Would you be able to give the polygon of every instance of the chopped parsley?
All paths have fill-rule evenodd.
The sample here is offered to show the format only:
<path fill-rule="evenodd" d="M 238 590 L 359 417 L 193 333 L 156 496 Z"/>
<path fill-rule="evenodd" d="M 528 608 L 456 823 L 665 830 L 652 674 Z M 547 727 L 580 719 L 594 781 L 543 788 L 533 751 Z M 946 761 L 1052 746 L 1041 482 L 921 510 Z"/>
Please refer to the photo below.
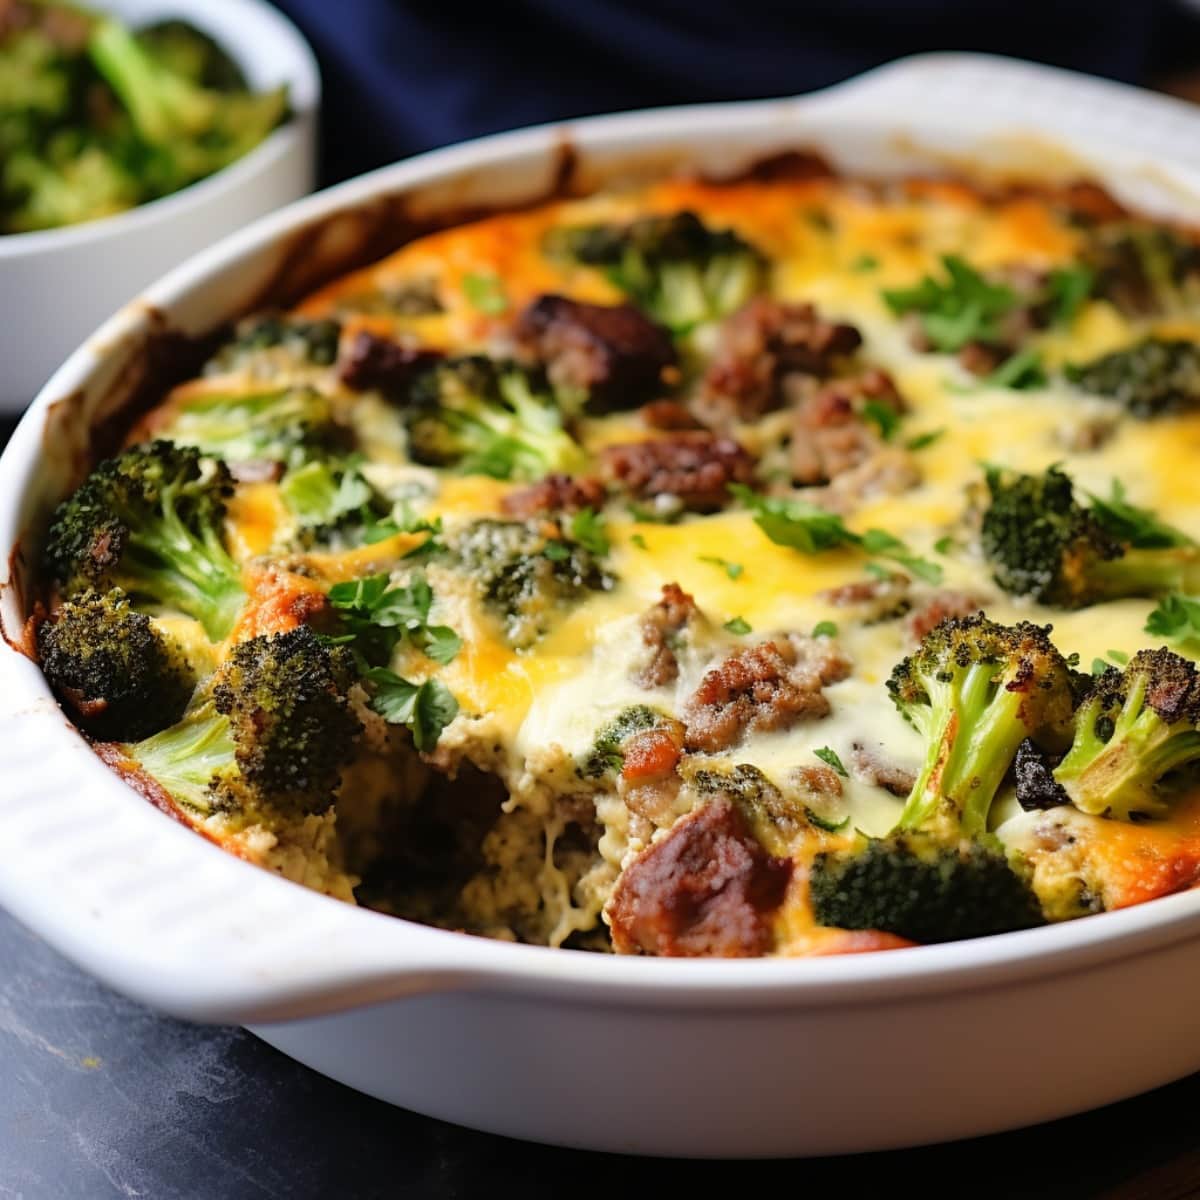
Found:
<path fill-rule="evenodd" d="M 373 684 L 374 690 L 370 703 L 372 708 L 390 724 L 405 725 L 412 731 L 414 744 L 419 751 L 430 751 L 435 747 L 445 727 L 453 721 L 459 710 L 457 700 L 441 681 L 431 678 L 417 685 L 384 667 L 376 667 L 364 672 L 364 679 Z"/>
<path fill-rule="evenodd" d="M 882 298 L 895 315 L 914 313 L 919 316 L 923 332 L 935 350 L 953 353 L 973 341 L 995 341 L 999 336 L 1001 320 L 1017 305 L 1017 295 L 1007 285 L 991 283 L 958 255 L 944 255 L 941 260 L 944 278 L 927 275 L 915 286 L 903 289 L 884 289 Z"/>
<path fill-rule="evenodd" d="M 868 401 L 863 405 L 862 412 L 863 416 L 876 425 L 883 440 L 888 441 L 893 439 L 901 423 L 901 418 L 893 407 L 876 401 Z"/>
<path fill-rule="evenodd" d="M 1200 637 L 1200 599 L 1176 593 L 1163 597 L 1149 615 L 1144 627 L 1145 632 L 1174 641 L 1185 641 Z"/>
<path fill-rule="evenodd" d="M 827 746 L 813 749 L 813 754 L 843 777 L 848 777 L 848 773 L 838 754 L 832 749 Z"/>
<path fill-rule="evenodd" d="M 751 626 L 742 616 L 736 616 L 723 624 L 723 628 L 730 633 L 739 636 L 743 636 L 753 631 Z"/>
<path fill-rule="evenodd" d="M 1048 379 L 1039 352 L 1033 348 L 1026 348 L 1008 358 L 981 381 L 982 386 L 1018 390 L 1026 390 L 1040 388 L 1046 386 Z"/>
<path fill-rule="evenodd" d="M 575 541 L 596 557 L 602 557 L 608 554 L 611 547 L 607 534 L 603 516 L 586 507 L 573 515 L 570 522 L 570 532 Z"/>
<path fill-rule="evenodd" d="M 744 572 L 744 566 L 739 563 L 730 561 L 717 556 L 703 556 L 699 556 L 699 561 L 711 564 L 720 568 L 724 571 L 730 580 L 737 580 Z"/>
<path fill-rule="evenodd" d="M 428 624 L 433 600 L 433 590 L 423 577 L 417 576 L 407 585 L 391 587 L 386 573 L 360 579 L 335 584 L 328 593 L 330 604 L 338 612 L 351 640 L 352 648 L 366 665 L 378 667 L 387 662 L 396 646 L 405 639 L 435 661 L 443 665 L 452 661 L 461 648 L 461 638 L 447 626 Z"/>
<path fill-rule="evenodd" d="M 941 438 L 946 431 L 943 427 L 912 436 L 906 441 L 905 446 L 909 451 L 918 451 L 929 447 Z"/>
<path fill-rule="evenodd" d="M 811 635 L 813 638 L 826 637 L 833 637 L 837 636 L 838 628 L 835 622 L 827 620 L 817 623 L 814 627 Z"/>
<path fill-rule="evenodd" d="M 860 535 L 850 530 L 839 515 L 802 500 L 762 497 L 744 485 L 732 484 L 729 489 L 754 513 L 754 521 L 772 542 L 812 554 L 840 547 L 857 548 L 870 555 L 886 558 L 901 565 L 926 582 L 939 583 L 943 574 L 941 566 L 914 555 L 902 540 L 882 529 L 873 528 Z M 875 564 L 868 564 L 870 571 Z"/>

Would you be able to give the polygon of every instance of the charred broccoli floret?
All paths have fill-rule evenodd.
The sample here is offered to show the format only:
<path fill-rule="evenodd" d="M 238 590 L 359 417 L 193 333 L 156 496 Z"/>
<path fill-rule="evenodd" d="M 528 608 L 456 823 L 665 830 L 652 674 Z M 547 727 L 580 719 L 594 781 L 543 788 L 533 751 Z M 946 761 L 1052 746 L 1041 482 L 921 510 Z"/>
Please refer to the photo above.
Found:
<path fill-rule="evenodd" d="M 1128 540 L 1128 524 L 1110 515 L 1113 506 L 1101 501 L 1087 509 L 1076 501 L 1071 479 L 1056 466 L 1038 476 L 991 468 L 986 472 L 990 503 L 982 518 L 981 545 L 997 583 L 1013 595 L 1028 595 L 1041 603 L 1072 608 L 1121 597 L 1159 595 L 1174 591 L 1191 592 L 1200 586 L 1200 549 L 1181 537 L 1173 544 L 1163 545 L 1161 536 L 1148 537 L 1141 546 Z"/>
<path fill-rule="evenodd" d="M 135 36 L 166 69 L 202 87 L 223 91 L 245 90 L 247 82 L 241 68 L 212 38 L 187 22 L 177 19 L 167 19 L 139 28 Z"/>
<path fill-rule="evenodd" d="M 541 523 L 481 519 L 469 524 L 452 539 L 450 551 L 459 569 L 476 584 L 485 603 L 501 621 L 509 641 L 518 648 L 528 647 L 546 632 L 555 613 L 578 600 L 587 592 L 610 589 L 614 580 L 602 568 L 594 554 L 577 541 L 546 536 Z"/>
<path fill-rule="evenodd" d="M 292 816 L 324 812 L 332 801 L 344 767 L 352 760 L 362 726 L 345 696 L 355 677 L 351 657 L 343 647 L 331 646 L 303 625 L 289 632 L 257 637 L 237 645 L 211 682 L 178 723 L 149 738 L 126 746 L 126 754 L 182 804 L 201 813 L 228 812 L 251 814 L 264 807 Z"/>
<path fill-rule="evenodd" d="M 261 142 L 287 115 L 288 104 L 285 86 L 261 93 L 238 90 L 222 91 L 200 85 L 162 61 L 129 30 L 110 19 L 97 22 L 87 47 L 93 63 L 126 108 L 137 134 L 149 151 L 142 166 L 142 179 L 150 181 L 152 192 L 163 195 L 212 174 L 240 158 Z"/>
<path fill-rule="evenodd" d="M 328 398 L 314 389 L 300 387 L 266 392 L 242 394 L 202 393 L 174 407 L 170 420 L 156 428 L 157 436 L 180 445 L 194 447 L 202 453 L 232 463 L 265 460 L 295 467 L 308 461 L 315 453 L 335 444 L 338 436 Z"/>
<path fill-rule="evenodd" d="M 887 687 L 900 713 L 920 732 L 925 744 L 925 758 L 898 824 L 904 832 L 942 827 L 949 835 L 976 838 L 986 833 L 992 801 L 1024 738 L 1063 745 L 1070 732 L 1076 687 L 1073 671 L 1049 639 L 1049 628 L 1025 622 L 1006 627 L 979 614 L 944 621 L 927 635 L 917 650 L 895 667 Z"/>
<path fill-rule="evenodd" d="M 603 269 L 610 281 L 651 317 L 680 335 L 697 325 L 722 318 L 739 308 L 765 285 L 766 263 L 763 254 L 731 229 L 714 230 L 705 225 L 695 213 L 687 210 L 669 215 L 644 217 L 624 225 L 612 224 L 556 229 L 546 246 L 549 253 Z"/>
<path fill-rule="evenodd" d="M 1136 418 L 1151 418 L 1165 413 L 1195 408 L 1200 401 L 1200 348 L 1192 341 L 1151 336 L 1125 349 L 1111 352 L 1089 362 L 1067 366 L 1066 377 L 1083 390 L 1116 401 Z"/>
<path fill-rule="evenodd" d="M 1060 746 L 1068 738 L 1074 701 L 1074 678 L 1069 666 L 1049 640 L 1048 629 L 1027 623 L 1005 627 L 978 615 L 944 621 L 926 636 L 917 650 L 895 667 L 887 687 L 898 709 L 923 737 L 924 761 L 894 832 L 884 839 L 863 838 L 851 850 L 817 855 L 809 885 L 818 922 L 845 928 L 877 928 L 921 942 L 946 941 L 1028 927 L 1041 922 L 1041 911 L 1028 883 L 987 828 L 994 798 L 1023 741 L 1030 737 Z"/>
<path fill-rule="evenodd" d="M 570 472 L 582 464 L 582 451 L 564 430 L 562 416 L 544 379 L 516 364 L 474 355 L 443 360 L 418 375 L 411 388 L 406 416 L 411 457 L 419 463 L 436 466 L 452 466 L 465 473 L 483 474 L 500 479 L 534 480 L 556 471 Z"/>
<path fill-rule="evenodd" d="M 232 488 L 228 470 L 221 461 L 202 458 L 198 450 L 159 440 L 127 451 L 100 464 L 77 491 L 57 508 L 49 531 L 45 556 L 47 570 L 68 597 L 90 588 L 121 587 L 134 604 L 179 611 L 200 621 L 209 637 L 217 641 L 228 635 L 245 599 L 238 567 L 223 545 L 222 528 L 227 499 Z"/>
<path fill-rule="evenodd" d="M 1074 742 L 1052 775 L 1065 794 L 1064 798 L 1084 812 L 1121 818 L 1162 815 L 1168 806 L 1164 793 L 1164 778 L 1200 759 L 1200 678 L 1194 663 L 1164 648 L 1141 651 L 1133 657 L 1123 671 L 1110 667 L 1099 677 L 1077 712 Z"/>
<path fill-rule="evenodd" d="M 104 740 L 127 740 L 143 738 L 175 722 L 182 715 L 196 682 L 181 649 L 153 625 L 149 617 L 133 610 L 119 588 L 105 593 L 89 590 L 61 605 L 37 630 L 37 646 L 44 675 L 60 698 L 68 704 L 80 725 L 91 735 Z"/>
<path fill-rule="evenodd" d="M 240 324 L 231 340 L 223 345 L 205 367 L 205 374 L 218 374 L 247 368 L 266 351 L 278 351 L 295 363 L 321 367 L 333 365 L 337 358 L 341 328 L 337 321 L 328 319 L 306 320 L 278 314 L 266 314 Z"/>
<path fill-rule="evenodd" d="M 867 839 L 859 851 L 847 854 L 820 854 L 810 877 L 810 898 L 819 923 L 839 928 L 883 930 L 925 944 L 966 939 L 1041 925 L 1043 916 L 1036 898 L 1024 878 L 1014 870 L 1000 850 L 967 840 L 949 846 L 922 834 L 897 834 L 881 839 Z"/>

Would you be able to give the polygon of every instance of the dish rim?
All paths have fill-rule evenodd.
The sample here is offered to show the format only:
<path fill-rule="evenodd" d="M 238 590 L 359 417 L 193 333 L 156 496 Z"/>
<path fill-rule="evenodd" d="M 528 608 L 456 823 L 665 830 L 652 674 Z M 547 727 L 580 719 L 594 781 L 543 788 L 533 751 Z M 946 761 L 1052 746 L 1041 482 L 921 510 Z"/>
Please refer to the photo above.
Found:
<path fill-rule="evenodd" d="M 265 0 L 222 0 L 232 16 L 246 12 L 272 30 L 271 38 L 263 43 L 240 42 L 228 51 L 251 76 L 257 68 L 278 68 L 288 87 L 289 117 L 247 153 L 216 172 L 178 190 L 117 213 L 67 226 L 0 235 L 0 270 L 6 261 L 34 256 L 43 252 L 68 251 L 91 243 L 173 220 L 189 208 L 218 200 L 222 189 L 234 188 L 267 171 L 289 154 L 305 123 L 314 120 L 321 98 L 321 78 L 314 52 L 294 22 L 279 9 Z M 203 30 L 212 11 L 205 5 L 189 5 L 180 0 L 180 18 L 196 21 Z"/>
<path fill-rule="evenodd" d="M 0 900 L 60 949 L 110 982 L 174 1012 L 204 1019 L 259 1021 L 344 1009 L 420 992 L 470 988 L 637 1007 L 768 1008 L 865 1003 L 1018 982 L 1142 953 L 1200 934 L 1200 890 L 1182 892 L 1125 909 L 1047 927 L 968 941 L 843 956 L 752 960 L 690 960 L 612 956 L 505 943 L 434 928 L 345 904 L 246 864 L 157 812 L 98 759 L 55 704 L 39 669 L 5 645 L 0 650 L 0 673 L 12 676 L 0 702 L 46 731 L 49 718 L 75 735 L 54 745 L 76 749 L 76 775 L 99 799 L 124 800 L 126 824 L 135 821 L 164 846 L 174 837 L 179 853 L 265 908 L 287 909 L 291 926 L 307 920 L 337 942 L 334 953 L 291 956 L 286 951 L 254 969 L 211 936 L 201 943 L 211 957 L 191 963 L 141 944 L 127 913 L 104 946 L 77 925 L 68 906 L 23 891 L 18 866 L 0 869 Z M 150 309 L 169 313 L 193 292 L 247 255 L 332 214 L 471 170 L 549 153 L 566 138 L 588 150 L 668 144 L 698 121 L 712 137 L 782 123 L 796 147 L 843 123 L 878 130 L 885 116 L 871 107 L 871 98 L 904 61 L 808 97 L 652 110 L 539 126 L 448 147 L 359 177 L 271 213 L 173 270 L 102 326 L 53 375 L 21 421 L 0 461 L 0 547 L 18 543 L 21 506 L 40 469 L 38 450 L 52 404 L 80 389 L 104 363 L 105 350 L 145 324 Z M 1200 214 L 1200 169 L 1156 154 L 1150 160 L 1183 186 Z M 933 55 L 914 60 L 950 62 L 983 56 Z M 0 575 L 0 617 L 13 584 Z M 819 130 L 806 135 L 803 120 L 819 115 Z"/>

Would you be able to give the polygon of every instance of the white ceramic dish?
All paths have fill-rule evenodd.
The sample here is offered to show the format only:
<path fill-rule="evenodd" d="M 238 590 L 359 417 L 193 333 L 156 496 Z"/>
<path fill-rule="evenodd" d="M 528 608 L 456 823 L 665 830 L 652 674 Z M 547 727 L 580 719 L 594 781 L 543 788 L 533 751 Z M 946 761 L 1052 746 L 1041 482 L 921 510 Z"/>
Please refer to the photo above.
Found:
<path fill-rule="evenodd" d="M 253 87 L 264 89 L 287 83 L 293 116 L 248 155 L 219 173 L 170 196 L 109 218 L 57 230 L 0 237 L 0 412 L 20 413 L 67 354 L 107 316 L 176 264 L 259 217 L 310 192 L 314 182 L 316 123 L 321 83 L 313 54 L 295 27 L 264 0 L 95 0 L 95 5 L 137 26 L 168 17 L 183 17 L 214 37 L 240 64 Z"/>
<path fill-rule="evenodd" d="M 1061 926 L 964 943 L 837 959 L 744 961 L 624 959 L 496 943 L 414 925 L 325 899 L 237 861 L 153 809 L 98 762 L 55 706 L 36 666 L 0 647 L 0 902 L 79 964 L 138 999 L 190 1018 L 244 1023 L 290 1055 L 359 1089 L 432 1115 L 518 1137 L 617 1151 L 703 1156 L 817 1154 L 900 1146 L 1012 1128 L 1116 1100 L 1200 1069 L 1200 891 Z M 146 347 L 164 325 L 197 333 L 267 295 L 276 300 L 383 243 L 380 231 L 448 207 L 512 201 L 544 192 L 570 161 L 587 184 L 641 167 L 685 162 L 710 170 L 732 170 L 775 150 L 813 147 L 847 170 L 882 174 L 963 165 L 1095 178 L 1139 205 L 1200 221 L 1200 118 L 1187 106 L 1041 68 L 966 56 L 931 56 L 901 63 L 807 99 L 629 115 L 518 133 L 428 155 L 309 199 L 262 221 L 176 271 L 77 352 L 45 388 L 0 462 L 0 546 L 19 544 L 0 583 L 0 618 L 11 642 L 20 642 L 33 533 L 68 485 L 89 438 L 138 386 Z"/>

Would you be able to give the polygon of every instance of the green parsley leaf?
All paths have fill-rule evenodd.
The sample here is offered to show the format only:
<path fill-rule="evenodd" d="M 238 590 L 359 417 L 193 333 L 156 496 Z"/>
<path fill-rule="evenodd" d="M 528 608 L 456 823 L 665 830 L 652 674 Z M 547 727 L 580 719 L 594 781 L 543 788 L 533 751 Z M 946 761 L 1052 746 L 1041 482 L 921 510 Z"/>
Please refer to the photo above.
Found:
<path fill-rule="evenodd" d="M 925 334 L 935 350 L 952 353 L 975 340 L 994 340 L 999 333 L 1000 320 L 1016 306 L 1017 296 L 1007 285 L 991 283 L 959 256 L 945 254 L 941 261 L 945 276 L 942 280 L 927 275 L 915 286 L 905 289 L 887 289 L 882 292 L 883 300 L 897 316 L 911 312 L 918 313 Z"/>
<path fill-rule="evenodd" d="M 470 304 L 479 311 L 488 315 L 502 315 L 509 309 L 509 300 L 498 277 L 492 274 L 480 273 L 468 273 L 462 277 L 462 288 Z"/>
<path fill-rule="evenodd" d="M 440 680 L 430 679 L 418 685 L 385 668 L 374 668 L 364 673 L 364 678 L 375 686 L 370 706 L 390 723 L 406 725 L 412 732 L 414 744 L 419 751 L 430 751 L 435 747 L 444 729 L 457 715 L 459 707 L 455 698 Z"/>
<path fill-rule="evenodd" d="M 891 578 L 893 573 L 892 570 L 883 564 L 875 562 L 867 562 L 864 566 L 864 572 L 875 578 L 882 580 L 886 580 Z"/>
<path fill-rule="evenodd" d="M 608 554 L 611 547 L 605 528 L 603 516 L 586 507 L 573 515 L 570 524 L 570 531 L 573 538 L 588 551 L 599 558 Z"/>
<path fill-rule="evenodd" d="M 461 647 L 461 638 L 446 626 L 429 626 L 428 619 L 433 601 L 433 592 L 427 580 L 418 575 L 406 586 L 390 587 L 388 575 L 382 574 L 334 584 L 328 594 L 330 604 L 338 611 L 343 623 L 353 638 L 352 645 L 366 663 L 378 668 L 388 661 L 399 642 L 407 636 L 414 645 L 442 665 L 451 661 Z"/>
<path fill-rule="evenodd" d="M 933 547 L 936 553 L 940 555 L 946 556 L 953 552 L 957 545 L 956 541 L 952 535 L 944 535 L 935 542 Z"/>
<path fill-rule="evenodd" d="M 570 556 L 570 548 L 566 543 L 560 540 L 553 539 L 548 541 L 542 551 L 544 557 L 554 562 L 559 562 L 566 561 Z"/>
<path fill-rule="evenodd" d="M 1184 641 L 1200 637 L 1200 599 L 1177 594 L 1166 595 L 1148 616 L 1144 629 L 1148 633 L 1174 641 Z"/>
<path fill-rule="evenodd" d="M 870 254 L 862 254 L 855 259 L 850 265 L 850 269 L 857 272 L 867 272 L 872 271 L 878 268 L 879 264 L 878 258 Z"/>
<path fill-rule="evenodd" d="M 813 554 L 843 546 L 857 547 L 869 554 L 890 558 L 927 582 L 936 583 L 942 579 L 942 567 L 912 554 L 901 540 L 884 530 L 871 529 L 861 536 L 849 530 L 840 516 L 805 501 L 760 496 L 744 485 L 732 484 L 729 490 L 754 512 L 754 521 L 772 542 Z M 871 571 L 875 564 L 868 564 L 867 569 Z"/>
<path fill-rule="evenodd" d="M 279 494 L 290 511 L 305 525 L 332 525 L 343 517 L 369 504 L 373 496 L 373 490 L 360 473 L 355 462 L 333 463 L 322 460 L 314 460 L 286 473 L 279 484 Z"/>
<path fill-rule="evenodd" d="M 744 485 L 731 484 L 729 490 L 754 513 L 754 521 L 772 542 L 812 554 L 842 546 L 857 545 L 859 539 L 845 525 L 843 519 L 838 515 L 806 501 L 762 497 Z"/>
<path fill-rule="evenodd" d="M 641 533 L 636 532 L 631 535 L 630 540 L 633 545 L 644 551 L 648 550 L 648 547 L 644 537 Z"/>
<path fill-rule="evenodd" d="M 811 635 L 813 638 L 826 637 L 833 637 L 837 636 L 838 628 L 835 622 L 827 620 L 817 623 L 814 627 Z"/>
<path fill-rule="evenodd" d="M 1103 658 L 1098 657 L 1093 659 L 1090 672 L 1093 676 L 1097 676 L 1101 675 L 1109 668 L 1110 664 Z"/>
<path fill-rule="evenodd" d="M 901 418 L 894 408 L 876 401 L 867 401 L 862 408 L 862 414 L 878 427 L 881 436 L 884 441 L 890 441 L 895 435 L 901 423 Z"/>
<path fill-rule="evenodd" d="M 943 427 L 915 435 L 906 441 L 905 446 L 909 451 L 919 451 L 932 445 L 944 435 L 946 431 Z"/>
<path fill-rule="evenodd" d="M 1128 501 L 1123 484 L 1114 478 L 1111 485 L 1110 496 L 1106 499 L 1090 494 L 1091 511 L 1106 531 L 1119 541 L 1126 542 L 1136 548 L 1152 549 L 1195 546 L 1195 541 L 1184 532 L 1161 521 L 1151 510 L 1134 505 Z"/>
<path fill-rule="evenodd" d="M 1049 382 L 1039 352 L 1033 348 L 1028 348 L 1011 356 L 992 372 L 981 380 L 981 386 L 1019 390 L 1025 390 L 1043 387 Z"/>
<path fill-rule="evenodd" d="M 737 616 L 724 623 L 723 628 L 728 632 L 735 635 L 743 636 L 751 632 L 752 628 L 748 622 L 741 616 Z"/>
<path fill-rule="evenodd" d="M 1122 666 L 1127 664 L 1129 660 L 1129 655 L 1125 652 L 1113 649 L 1109 649 L 1106 653 L 1108 658 L 1115 663 Z"/>
<path fill-rule="evenodd" d="M 1050 305 L 1050 320 L 1057 325 L 1070 325 L 1081 307 L 1090 294 L 1095 278 L 1093 271 L 1082 263 L 1072 266 L 1057 268 L 1050 273 L 1047 282 L 1047 292 Z"/>
<path fill-rule="evenodd" d="M 827 764 L 843 777 L 848 777 L 848 773 L 837 753 L 829 747 L 822 747 L 813 749 L 814 755 Z"/>
<path fill-rule="evenodd" d="M 724 570 L 730 580 L 737 580 L 744 572 L 744 565 L 715 556 L 700 556 L 699 561 L 711 564 Z"/>

